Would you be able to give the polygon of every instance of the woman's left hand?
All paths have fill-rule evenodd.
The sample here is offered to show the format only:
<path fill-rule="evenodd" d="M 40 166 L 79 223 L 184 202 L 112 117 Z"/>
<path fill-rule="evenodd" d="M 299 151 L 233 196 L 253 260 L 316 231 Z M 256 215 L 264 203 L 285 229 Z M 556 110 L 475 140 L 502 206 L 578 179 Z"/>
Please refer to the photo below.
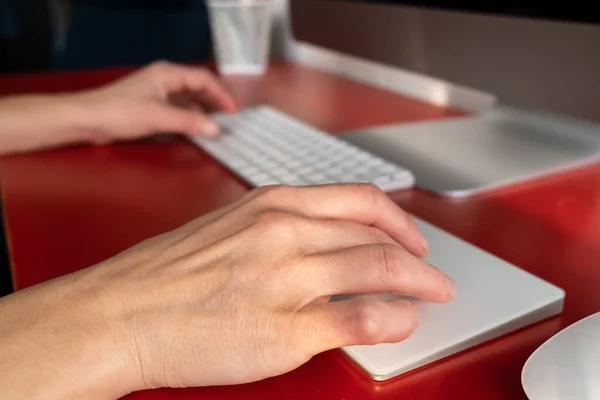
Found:
<path fill-rule="evenodd" d="M 157 133 L 179 133 L 194 136 L 215 136 L 219 134 L 219 125 L 207 115 L 212 110 L 230 112 L 236 111 L 236 103 L 211 72 L 205 69 L 170 63 L 161 61 L 153 64 L 122 79 L 79 96 L 79 100 L 97 114 L 92 120 L 96 121 L 94 142 L 98 143 L 139 138 Z"/>

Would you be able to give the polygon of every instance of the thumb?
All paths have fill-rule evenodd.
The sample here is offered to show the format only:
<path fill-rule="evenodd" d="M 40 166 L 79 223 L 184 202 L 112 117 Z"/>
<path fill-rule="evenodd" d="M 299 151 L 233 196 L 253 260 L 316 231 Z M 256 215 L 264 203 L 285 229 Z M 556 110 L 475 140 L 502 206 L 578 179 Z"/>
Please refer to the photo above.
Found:
<path fill-rule="evenodd" d="M 212 137 L 217 136 L 220 132 L 220 128 L 219 124 L 199 109 L 183 109 L 171 106 L 160 106 L 153 109 L 150 118 L 153 121 L 154 129 L 163 132 L 174 132 L 186 134 L 192 136 L 203 136 Z"/>

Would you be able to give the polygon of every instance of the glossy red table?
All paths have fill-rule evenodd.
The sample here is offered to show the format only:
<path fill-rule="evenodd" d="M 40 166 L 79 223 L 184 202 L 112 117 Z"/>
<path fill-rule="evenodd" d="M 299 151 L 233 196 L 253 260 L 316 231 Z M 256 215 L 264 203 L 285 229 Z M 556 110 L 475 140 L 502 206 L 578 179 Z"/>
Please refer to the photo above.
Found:
<path fill-rule="evenodd" d="M 599 165 L 464 200 L 447 199 L 417 189 L 390 194 L 397 203 L 414 214 L 565 289 L 567 293 L 565 311 L 561 315 L 384 383 L 374 383 L 337 350 L 321 354 L 300 368 L 286 375 L 243 386 L 141 392 L 130 395 L 130 399 L 345 399 L 483 399 L 490 400 L 525 399 L 520 382 L 521 369 L 528 356 L 545 340 L 562 328 L 600 309 L 600 169 Z M 94 264 L 144 239 L 170 229 L 239 197 L 250 189 L 204 153 L 181 137 L 99 147 L 77 147 L 2 158 L 0 162 L 1 191 L 15 287 L 19 289 Z M 266 76 L 258 78 L 228 78 L 225 82 L 242 105 L 268 103 L 294 116 L 333 133 L 375 124 L 448 117 L 459 113 L 305 68 L 281 62 L 273 64 Z M 0 94 L 37 91 L 56 91 L 80 89 L 99 84 L 123 75 L 128 70 L 101 70 L 88 72 L 0 77 Z"/>

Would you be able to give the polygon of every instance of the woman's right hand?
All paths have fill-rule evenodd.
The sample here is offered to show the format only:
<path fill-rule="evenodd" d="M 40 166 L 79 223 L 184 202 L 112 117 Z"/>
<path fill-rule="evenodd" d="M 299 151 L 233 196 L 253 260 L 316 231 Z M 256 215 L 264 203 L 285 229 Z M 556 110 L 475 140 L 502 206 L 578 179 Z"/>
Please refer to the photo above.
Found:
<path fill-rule="evenodd" d="M 392 292 L 434 302 L 449 302 L 456 292 L 453 282 L 439 270 L 423 262 L 427 247 L 414 222 L 383 193 L 370 185 L 333 185 L 321 187 L 272 187 L 255 190 L 235 203 L 191 222 L 175 230 L 144 242 L 92 268 L 53 282 L 51 292 L 62 290 L 69 292 L 67 305 L 57 302 L 50 296 L 45 299 L 47 331 L 52 332 L 56 341 L 81 341 L 92 324 L 96 324 L 96 347 L 114 356 L 112 367 L 118 374 L 109 386 L 120 385 L 118 395 L 137 390 L 160 387 L 184 387 L 246 383 L 285 373 L 296 368 L 318 353 L 343 346 L 401 341 L 410 335 L 418 324 L 417 310 L 408 300 L 384 301 L 361 298 L 338 302 L 328 302 L 333 294 L 364 294 Z M 53 330 L 52 324 L 65 320 L 65 309 L 74 302 L 87 306 L 89 324 L 71 323 L 69 332 Z M 52 312 L 61 313 L 54 319 Z"/>

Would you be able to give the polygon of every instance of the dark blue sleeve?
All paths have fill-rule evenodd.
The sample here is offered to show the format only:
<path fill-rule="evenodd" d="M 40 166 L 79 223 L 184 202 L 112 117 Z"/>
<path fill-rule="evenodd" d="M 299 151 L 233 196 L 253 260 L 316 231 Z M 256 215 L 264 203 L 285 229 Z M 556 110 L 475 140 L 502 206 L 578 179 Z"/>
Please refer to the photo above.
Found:
<path fill-rule="evenodd" d="M 17 36 L 17 25 L 13 14 L 9 4 L 7 0 L 0 0 L 0 35 L 6 37 Z"/>
<path fill-rule="evenodd" d="M 77 0 L 73 2 L 70 28 L 67 35 L 65 49 L 60 59 L 60 66 L 67 68 L 81 68 L 120 65 L 136 65 L 145 64 L 158 59 L 164 59 L 177 62 L 198 61 L 206 59 L 210 53 L 211 46 L 209 21 L 205 3 L 201 0 Z"/>

